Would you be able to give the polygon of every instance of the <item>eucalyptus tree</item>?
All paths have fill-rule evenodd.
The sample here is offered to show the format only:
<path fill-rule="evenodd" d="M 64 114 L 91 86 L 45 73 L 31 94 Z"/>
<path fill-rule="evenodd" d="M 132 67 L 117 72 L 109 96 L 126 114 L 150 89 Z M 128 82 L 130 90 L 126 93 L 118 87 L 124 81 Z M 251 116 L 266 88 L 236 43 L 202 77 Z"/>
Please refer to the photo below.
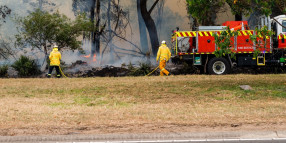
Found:
<path fill-rule="evenodd" d="M 73 0 L 73 11 L 76 15 L 80 13 L 85 13 L 89 18 L 93 24 L 93 28 L 90 32 L 86 33 L 84 38 L 90 40 L 92 44 L 91 45 L 91 58 L 96 54 L 101 54 L 101 58 L 105 52 L 109 51 L 110 55 L 111 61 L 114 61 L 113 57 L 116 56 L 117 58 L 121 58 L 115 50 L 123 50 L 129 52 L 136 52 L 133 50 L 128 50 L 121 47 L 116 46 L 116 45 L 113 41 L 114 38 L 118 38 L 135 46 L 135 45 L 126 38 L 126 30 L 129 23 L 129 12 L 123 8 L 121 4 L 121 0 Z M 104 43 L 106 46 L 102 47 Z"/>
<path fill-rule="evenodd" d="M 155 7 L 159 2 L 161 0 L 155 0 L 155 1 L 149 9 L 148 7 L 147 0 L 140 0 L 140 2 L 139 2 L 141 14 L 144 20 L 144 22 L 147 28 L 149 34 L 149 38 L 151 43 L 152 49 L 152 54 L 155 55 L 156 55 L 157 52 L 159 47 L 159 41 L 157 29 L 156 25 L 153 18 L 152 18 L 151 14 L 153 11 Z"/>

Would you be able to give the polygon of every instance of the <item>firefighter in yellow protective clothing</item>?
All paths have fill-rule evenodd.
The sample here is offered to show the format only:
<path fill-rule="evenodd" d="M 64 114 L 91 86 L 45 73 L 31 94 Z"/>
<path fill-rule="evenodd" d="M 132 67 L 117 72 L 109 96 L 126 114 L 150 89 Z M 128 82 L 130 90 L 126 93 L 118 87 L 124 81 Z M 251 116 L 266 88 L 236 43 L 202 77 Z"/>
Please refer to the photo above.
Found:
<path fill-rule="evenodd" d="M 156 59 L 157 63 L 160 58 L 160 60 L 159 67 L 161 71 L 160 72 L 160 76 L 169 75 L 169 72 L 165 69 L 166 63 L 171 57 L 171 53 L 169 49 L 166 44 L 166 41 L 162 41 L 162 45 L 159 48 L 158 52 L 157 53 L 157 57 Z"/>
<path fill-rule="evenodd" d="M 61 54 L 58 50 L 58 46 L 54 46 L 53 49 L 54 50 L 50 53 L 49 57 L 50 61 L 50 65 L 48 75 L 47 75 L 49 79 L 51 77 L 51 73 L 52 73 L 54 67 L 56 69 L 57 77 L 58 78 L 62 77 L 61 76 L 59 66 L 60 66 Z"/>

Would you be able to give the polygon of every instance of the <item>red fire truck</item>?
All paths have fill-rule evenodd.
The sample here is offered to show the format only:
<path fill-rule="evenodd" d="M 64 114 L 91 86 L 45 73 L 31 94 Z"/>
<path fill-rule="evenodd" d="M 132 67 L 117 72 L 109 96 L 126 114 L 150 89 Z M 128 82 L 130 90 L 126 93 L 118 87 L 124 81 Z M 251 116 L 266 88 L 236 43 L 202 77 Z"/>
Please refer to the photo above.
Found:
<path fill-rule="evenodd" d="M 172 62 L 177 63 L 183 61 L 185 61 L 192 65 L 197 67 L 206 73 L 213 74 L 226 74 L 231 72 L 234 67 L 254 67 L 279 66 L 285 69 L 286 65 L 286 15 L 280 15 L 272 19 L 264 16 L 260 17 L 258 28 L 265 26 L 267 26 L 268 30 L 272 30 L 274 33 L 274 35 L 266 38 L 266 48 L 260 49 L 260 53 L 258 57 L 253 56 L 256 49 L 256 42 L 251 40 L 250 36 L 257 33 L 253 30 L 249 30 L 247 21 L 228 21 L 222 24 L 222 26 L 200 26 L 198 31 L 174 31 L 172 38 Z M 238 35 L 232 38 L 233 42 L 231 49 L 235 54 L 235 58 L 231 58 L 227 55 L 223 57 L 215 57 L 214 52 L 219 49 L 215 42 L 214 33 L 219 35 L 228 25 L 231 30 L 238 30 Z"/>

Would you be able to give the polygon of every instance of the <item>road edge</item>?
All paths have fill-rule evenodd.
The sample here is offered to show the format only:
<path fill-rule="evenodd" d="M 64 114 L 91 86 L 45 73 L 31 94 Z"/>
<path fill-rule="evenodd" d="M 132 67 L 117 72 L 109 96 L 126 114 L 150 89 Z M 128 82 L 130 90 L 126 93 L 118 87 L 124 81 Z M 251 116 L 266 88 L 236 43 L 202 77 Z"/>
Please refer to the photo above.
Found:
<path fill-rule="evenodd" d="M 79 134 L 71 135 L 62 135 L 34 136 L 0 136 L 0 142 L 47 142 L 51 141 L 55 142 L 68 141 L 114 141 L 118 140 L 122 141 L 135 140 L 171 140 L 176 139 L 174 140 L 195 139 L 261 139 L 286 138 L 286 131 L 263 131 L 259 132 L 253 131 L 249 131 L 245 132 L 241 131 L 234 131 L 232 132 L 202 132 L 180 133 L 154 133 L 132 134 L 111 134 L 89 135 L 77 135 Z"/>

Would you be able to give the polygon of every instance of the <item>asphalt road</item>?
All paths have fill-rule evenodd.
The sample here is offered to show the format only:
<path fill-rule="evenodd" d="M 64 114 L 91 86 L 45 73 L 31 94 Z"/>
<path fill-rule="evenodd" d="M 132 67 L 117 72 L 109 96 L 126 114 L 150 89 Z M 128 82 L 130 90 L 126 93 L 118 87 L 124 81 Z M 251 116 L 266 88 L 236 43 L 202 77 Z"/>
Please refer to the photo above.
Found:
<path fill-rule="evenodd" d="M 251 131 L 248 132 L 244 131 L 238 132 L 214 132 L 192 133 L 171 133 L 151 134 L 153 133 L 147 134 L 113 134 L 91 135 L 67 135 L 45 136 L 0 136 L 0 143 L 45 143 L 286 143 L 286 131 L 261 131 L 263 132 Z"/>
<path fill-rule="evenodd" d="M 125 141 L 103 141 L 67 141 L 69 142 L 61 141 L 43 141 L 45 142 L 39 141 L 32 141 L 26 142 L 28 141 L 23 142 L 21 141 L 17 141 L 17 143 L 21 142 L 22 143 L 286 143 L 286 138 L 274 138 L 272 139 L 211 139 L 193 140 L 148 140 L 142 141 L 144 140 Z"/>

